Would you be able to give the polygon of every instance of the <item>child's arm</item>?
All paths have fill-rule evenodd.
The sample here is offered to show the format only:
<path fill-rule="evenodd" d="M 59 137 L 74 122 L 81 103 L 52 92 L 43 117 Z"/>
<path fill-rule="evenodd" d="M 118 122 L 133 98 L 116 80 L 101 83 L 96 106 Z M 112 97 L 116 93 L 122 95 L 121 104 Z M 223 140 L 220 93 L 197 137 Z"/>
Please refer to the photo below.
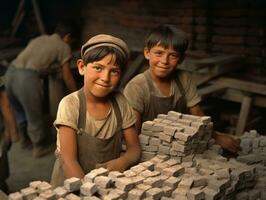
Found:
<path fill-rule="evenodd" d="M 240 141 L 233 138 L 231 136 L 220 133 L 216 132 L 218 131 L 213 131 L 213 133 L 212 135 L 215 140 L 216 144 L 218 144 L 222 146 L 223 148 L 228 150 L 234 153 L 235 153 L 241 149 L 240 146 Z M 189 108 L 191 114 L 199 116 L 203 116 L 205 115 L 200 106 L 198 104 L 194 106 Z"/>
<path fill-rule="evenodd" d="M 67 87 L 70 92 L 73 92 L 77 90 L 77 86 L 73 76 L 72 71 L 71 71 L 69 62 L 65 62 L 62 67 L 63 67 L 63 79 Z"/>
<path fill-rule="evenodd" d="M 127 150 L 125 154 L 118 158 L 107 162 L 103 164 L 98 165 L 98 167 L 104 167 L 108 169 L 110 171 L 118 171 L 122 172 L 129 168 L 131 166 L 135 164 L 139 161 L 141 154 L 141 150 L 138 135 L 136 131 L 135 126 L 131 126 L 130 128 L 124 129 L 124 133 L 123 133 L 126 144 Z"/>
<path fill-rule="evenodd" d="M 16 142 L 19 140 L 19 136 L 15 118 L 10 102 L 6 93 L 4 90 L 1 90 L 0 93 L 0 109 L 2 114 L 5 127 L 5 135 L 7 139 L 8 140 L 12 142 Z"/>
<path fill-rule="evenodd" d="M 84 173 L 78 161 L 77 154 L 77 145 L 76 134 L 75 130 L 69 127 L 65 126 L 61 126 L 59 127 L 60 147 L 60 152 L 64 163 L 63 166 L 66 178 L 67 177 L 68 178 L 72 177 L 83 178 L 85 174 Z"/>

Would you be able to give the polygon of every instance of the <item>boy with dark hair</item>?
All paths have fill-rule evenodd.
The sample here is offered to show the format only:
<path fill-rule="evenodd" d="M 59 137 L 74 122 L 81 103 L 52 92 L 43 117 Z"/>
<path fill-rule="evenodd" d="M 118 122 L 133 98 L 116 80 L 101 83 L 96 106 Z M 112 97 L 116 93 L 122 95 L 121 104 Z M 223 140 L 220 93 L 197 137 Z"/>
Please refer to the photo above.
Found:
<path fill-rule="evenodd" d="M 166 114 L 167 112 L 172 110 L 184 113 L 188 112 L 194 115 L 203 116 L 204 114 L 199 104 L 201 98 L 197 92 L 197 89 L 195 84 L 188 73 L 177 69 L 177 67 L 184 59 L 186 50 L 188 46 L 188 40 L 186 35 L 182 30 L 178 29 L 171 25 L 162 25 L 155 28 L 147 37 L 145 42 L 144 53 L 145 58 L 149 61 L 149 69 L 143 73 L 138 75 L 128 82 L 124 90 L 124 95 L 134 109 L 137 117 L 136 127 L 139 133 L 140 131 L 143 121 L 152 120 L 159 114 Z M 233 152 L 239 151 L 239 143 L 228 136 L 214 133 L 213 136 L 218 144 L 219 144 L 224 148 Z"/>
<path fill-rule="evenodd" d="M 23 51 L 13 60 L 6 73 L 6 86 L 7 92 L 14 106 L 15 111 L 17 115 L 17 121 L 20 127 L 25 126 L 25 120 L 27 124 L 27 132 L 33 145 L 33 157 L 40 157 L 45 155 L 51 151 L 51 147 L 44 143 L 46 136 L 44 126 L 42 78 L 41 80 L 40 75 L 50 73 L 52 64 L 59 63 L 61 68 L 63 80 L 70 92 L 76 91 L 77 87 L 71 71 L 69 61 L 71 57 L 71 49 L 69 45 L 73 42 L 72 33 L 64 31 L 64 35 L 62 30 L 71 30 L 63 25 L 59 25 L 58 29 L 60 33 L 55 33 L 51 35 L 42 35 L 31 40 Z M 29 142 L 26 138 L 27 135 L 22 135 L 22 142 L 27 145 Z"/>
<path fill-rule="evenodd" d="M 84 78 L 83 88 L 66 96 L 60 102 L 56 120 L 54 124 L 57 129 L 57 142 L 56 159 L 52 176 L 51 183 L 53 187 L 61 186 L 66 178 L 75 177 L 82 178 L 92 170 L 99 167 L 103 167 L 110 171 L 118 171 L 122 172 L 138 162 L 141 154 L 141 151 L 138 136 L 135 127 L 136 118 L 133 110 L 124 97 L 117 89 L 121 76 L 122 71 L 126 67 L 129 55 L 128 47 L 124 41 L 111 35 L 99 34 L 89 39 L 81 48 L 81 59 L 78 59 L 77 64 L 80 73 Z M 122 139 L 124 139 L 127 149 L 125 153 L 121 156 Z"/>

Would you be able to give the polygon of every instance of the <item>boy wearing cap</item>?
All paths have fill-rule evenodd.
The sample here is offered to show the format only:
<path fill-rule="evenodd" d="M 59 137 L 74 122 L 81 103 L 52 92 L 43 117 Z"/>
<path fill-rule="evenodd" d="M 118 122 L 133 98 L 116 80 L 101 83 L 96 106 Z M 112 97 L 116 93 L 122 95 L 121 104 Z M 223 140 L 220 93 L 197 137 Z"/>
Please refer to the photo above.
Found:
<path fill-rule="evenodd" d="M 77 62 L 80 75 L 84 76 L 84 85 L 82 89 L 68 95 L 61 100 L 59 106 L 56 120 L 54 124 L 57 129 L 57 141 L 56 160 L 51 180 L 51 184 L 55 187 L 63 184 L 64 179 L 71 177 L 83 178 L 85 174 L 97 167 L 103 167 L 110 171 L 123 171 L 139 161 L 141 152 L 137 133 L 135 127 L 136 118 L 133 111 L 122 94 L 116 90 L 119 83 L 122 71 L 127 64 L 129 53 L 127 45 L 120 39 L 109 35 L 101 34 L 93 37 L 84 44 L 81 49 L 81 58 Z M 120 155 L 122 144 L 122 138 L 124 138 L 127 148 L 126 154 Z"/>
<path fill-rule="evenodd" d="M 70 92 L 76 91 L 77 87 L 70 69 L 69 61 L 71 57 L 71 50 L 69 45 L 72 41 L 72 28 L 64 24 L 61 24 L 57 26 L 54 34 L 50 35 L 42 35 L 31 40 L 23 51 L 13 60 L 6 73 L 6 86 L 7 92 L 15 110 L 17 119 L 17 122 L 21 128 L 27 123 L 27 134 L 21 134 L 22 145 L 26 146 L 33 142 L 33 157 L 39 157 L 43 156 L 52 151 L 51 146 L 46 145 L 46 135 L 44 126 L 43 109 L 43 95 L 41 75 L 50 71 L 50 68 L 53 63 L 59 63 L 61 66 L 63 79 Z M 26 139 L 30 137 L 30 141 Z"/>
<path fill-rule="evenodd" d="M 198 94 L 196 86 L 194 82 L 191 78 L 188 73 L 177 69 L 177 66 L 183 61 L 188 44 L 188 40 L 186 34 L 181 30 L 177 29 L 171 25 L 162 25 L 155 28 L 147 37 L 145 42 L 144 53 L 145 58 L 149 61 L 150 66 L 148 70 L 138 75 L 129 81 L 124 90 L 124 94 L 127 99 L 135 111 L 137 118 L 136 128 L 140 133 L 141 126 L 144 121 L 152 120 L 157 117 L 158 114 L 166 114 L 167 112 L 172 110 L 184 113 L 188 112 L 194 115 L 204 116 L 204 114 L 199 105 L 201 98 Z M 228 136 L 220 134 L 214 133 L 213 136 L 218 144 L 219 144 L 224 148 L 233 152 L 240 150 L 239 142 Z"/>

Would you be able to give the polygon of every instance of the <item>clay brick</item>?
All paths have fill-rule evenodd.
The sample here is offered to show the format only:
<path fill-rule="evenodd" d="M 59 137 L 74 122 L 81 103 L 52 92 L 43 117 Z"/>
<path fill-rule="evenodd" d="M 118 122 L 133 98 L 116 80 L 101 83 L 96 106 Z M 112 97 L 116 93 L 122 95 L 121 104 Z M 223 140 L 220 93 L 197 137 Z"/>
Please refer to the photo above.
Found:
<path fill-rule="evenodd" d="M 46 181 L 42 181 L 41 184 L 40 184 L 36 187 L 38 187 L 38 192 L 40 193 L 45 191 L 48 190 L 52 189 L 52 186 L 48 183 Z"/>
<path fill-rule="evenodd" d="M 180 178 L 171 176 L 172 177 L 170 177 L 164 181 L 163 185 L 167 186 L 173 189 L 177 188 L 178 185 L 181 180 Z"/>
<path fill-rule="evenodd" d="M 162 189 L 158 188 L 152 188 L 146 191 L 146 193 L 147 197 L 151 197 L 155 200 L 160 199 L 162 197 L 163 193 Z"/>
<path fill-rule="evenodd" d="M 151 130 L 153 125 L 156 124 L 152 121 L 145 121 L 142 125 L 142 129 L 147 130 Z"/>
<path fill-rule="evenodd" d="M 81 180 L 79 178 L 73 177 L 71 178 L 69 178 L 64 181 L 64 186 L 67 190 L 67 191 L 71 192 L 76 191 L 78 191 L 81 185 Z"/>
<path fill-rule="evenodd" d="M 105 176 L 98 176 L 94 179 L 94 183 L 99 186 L 103 188 L 108 188 L 112 186 L 112 180 L 109 178 Z"/>
<path fill-rule="evenodd" d="M 64 187 L 60 186 L 56 188 L 55 187 L 54 191 L 56 195 L 57 198 L 64 197 L 65 197 L 68 192 Z"/>
<path fill-rule="evenodd" d="M 134 185 L 130 179 L 125 177 L 121 177 L 123 178 L 118 178 L 115 183 L 115 186 L 119 189 L 123 191 L 127 191 L 131 190 L 134 186 Z"/>
<path fill-rule="evenodd" d="M 143 198 L 145 195 L 145 191 L 135 188 L 131 190 L 128 192 L 128 198 L 126 199 L 131 200 L 136 200 L 143 199 Z"/>
<path fill-rule="evenodd" d="M 81 200 L 81 197 L 78 196 L 72 193 L 68 194 L 65 198 L 67 200 Z"/>
<path fill-rule="evenodd" d="M 54 191 L 50 190 L 47 190 L 45 191 L 41 193 L 40 192 L 40 197 L 44 198 L 46 200 L 52 200 L 56 199 L 56 195 Z"/>
<path fill-rule="evenodd" d="M 23 195 L 19 192 L 15 192 L 10 194 L 9 194 L 8 198 L 9 196 L 9 200 L 23 200 Z"/>
<path fill-rule="evenodd" d="M 126 176 L 124 177 L 129 177 L 127 178 L 135 176 L 138 174 L 132 170 L 127 170 L 122 173 Z"/>
<path fill-rule="evenodd" d="M 36 195 L 38 195 L 36 190 L 30 187 L 26 187 L 28 188 L 21 189 L 21 191 L 20 191 L 23 196 L 25 200 L 30 200 L 36 197 L 38 196 Z"/>
<path fill-rule="evenodd" d="M 33 181 L 29 183 L 29 186 L 33 188 L 33 189 L 37 189 L 38 187 L 42 182 L 43 181 Z"/>
<path fill-rule="evenodd" d="M 144 161 L 146 162 L 142 162 L 139 164 L 143 166 L 147 169 L 150 170 L 154 170 L 154 163 L 153 163 L 150 161 Z"/>
<path fill-rule="evenodd" d="M 80 193 L 84 195 L 91 196 L 97 192 L 97 187 L 95 183 L 87 182 L 85 182 L 85 183 L 81 185 L 80 189 Z"/>
<path fill-rule="evenodd" d="M 205 196 L 203 191 L 199 188 L 191 188 L 193 189 L 189 190 L 187 194 L 188 200 L 204 200 L 204 198 Z"/>
<path fill-rule="evenodd" d="M 160 188 L 162 186 L 163 182 L 160 178 L 156 177 L 150 177 L 146 179 L 143 181 L 143 184 L 149 185 L 153 187 L 159 187 Z"/>

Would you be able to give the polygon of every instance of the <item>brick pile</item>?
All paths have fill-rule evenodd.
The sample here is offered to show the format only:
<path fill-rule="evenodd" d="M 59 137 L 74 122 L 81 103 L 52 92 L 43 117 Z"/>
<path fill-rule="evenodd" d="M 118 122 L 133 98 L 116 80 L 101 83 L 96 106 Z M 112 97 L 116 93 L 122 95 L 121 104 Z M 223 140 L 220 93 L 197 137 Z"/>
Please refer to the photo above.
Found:
<path fill-rule="evenodd" d="M 260 134 L 255 130 L 250 130 L 249 132 L 245 132 L 240 138 L 241 142 L 240 145 L 242 149 L 239 153 L 238 158 L 237 156 L 237 161 L 245 163 L 250 166 L 254 167 L 256 169 L 257 177 L 257 181 L 254 187 L 255 189 L 259 191 L 266 196 L 266 136 L 264 136 Z M 265 196 L 264 199 L 266 199 Z"/>
<path fill-rule="evenodd" d="M 207 148 L 211 141 L 211 136 L 213 129 L 213 124 L 210 117 L 206 116 L 202 117 L 191 115 L 183 114 L 173 111 L 169 111 L 168 114 L 160 114 L 152 121 L 147 121 L 143 123 L 141 133 L 139 136 L 140 141 L 142 150 L 142 161 L 148 160 L 157 155 L 167 155 L 177 160 L 181 163 L 183 158 L 187 157 L 196 153 L 203 153 Z"/>
<path fill-rule="evenodd" d="M 27 188 L 23 189 L 19 192 L 13 193 L 9 195 L 9 200 L 51 200 L 55 199 L 66 200 L 93 200 L 102 199 L 106 200 L 125 199 L 133 200 L 138 199 L 177 199 L 181 200 L 186 199 L 192 200 L 211 199 L 236 199 L 237 194 L 243 194 L 239 191 L 252 188 L 255 183 L 255 174 L 254 167 L 232 160 L 228 161 L 224 158 L 213 151 L 208 150 L 203 154 L 199 154 L 190 162 L 185 162 L 178 164 L 176 160 L 164 155 L 158 155 L 151 159 L 140 163 L 132 167 L 128 170 L 122 173 L 116 171 L 110 172 L 103 168 L 96 169 L 86 174 L 83 180 L 73 177 L 65 180 L 63 186 L 52 189 L 48 183 L 39 181 L 32 181 Z M 261 193 L 256 190 L 251 189 L 248 194 L 250 199 L 256 199 L 261 198 Z"/>
<path fill-rule="evenodd" d="M 185 115 L 171 111 L 166 115 L 158 115 L 157 119 L 144 123 L 140 137 L 142 146 L 145 150 L 150 149 L 157 145 L 157 151 L 149 151 L 155 153 L 151 159 L 146 157 L 140 163 L 123 172 L 114 171 L 110 172 L 103 168 L 94 169 L 87 174 L 82 180 L 74 177 L 65 180 L 64 185 L 53 189 L 49 183 L 42 181 L 34 181 L 30 183 L 28 187 L 9 195 L 10 200 L 106 200 L 129 199 L 127 200 L 144 199 L 149 200 L 153 199 L 170 200 L 174 199 L 183 200 L 214 200 L 218 199 L 235 200 L 266 200 L 266 190 L 265 168 L 263 164 L 254 162 L 250 165 L 238 161 L 243 161 L 243 157 L 248 155 L 263 144 L 263 138 L 253 131 L 249 134 L 244 134 L 241 142 L 242 150 L 241 155 L 236 159 L 228 159 L 221 156 L 221 148 L 217 145 L 213 145 L 213 140 L 211 139 L 212 123 L 210 117 L 200 117 Z M 258 146 L 253 146 L 254 140 L 259 137 L 259 142 Z M 160 149 L 161 145 L 164 148 L 171 147 L 167 151 Z M 246 142 L 246 138 L 252 138 L 250 142 Z M 246 143 L 253 144 L 248 147 Z M 178 145 L 170 145 L 178 142 Z M 176 154 L 170 153 L 176 151 Z M 196 145 L 200 146 L 199 150 Z"/>

